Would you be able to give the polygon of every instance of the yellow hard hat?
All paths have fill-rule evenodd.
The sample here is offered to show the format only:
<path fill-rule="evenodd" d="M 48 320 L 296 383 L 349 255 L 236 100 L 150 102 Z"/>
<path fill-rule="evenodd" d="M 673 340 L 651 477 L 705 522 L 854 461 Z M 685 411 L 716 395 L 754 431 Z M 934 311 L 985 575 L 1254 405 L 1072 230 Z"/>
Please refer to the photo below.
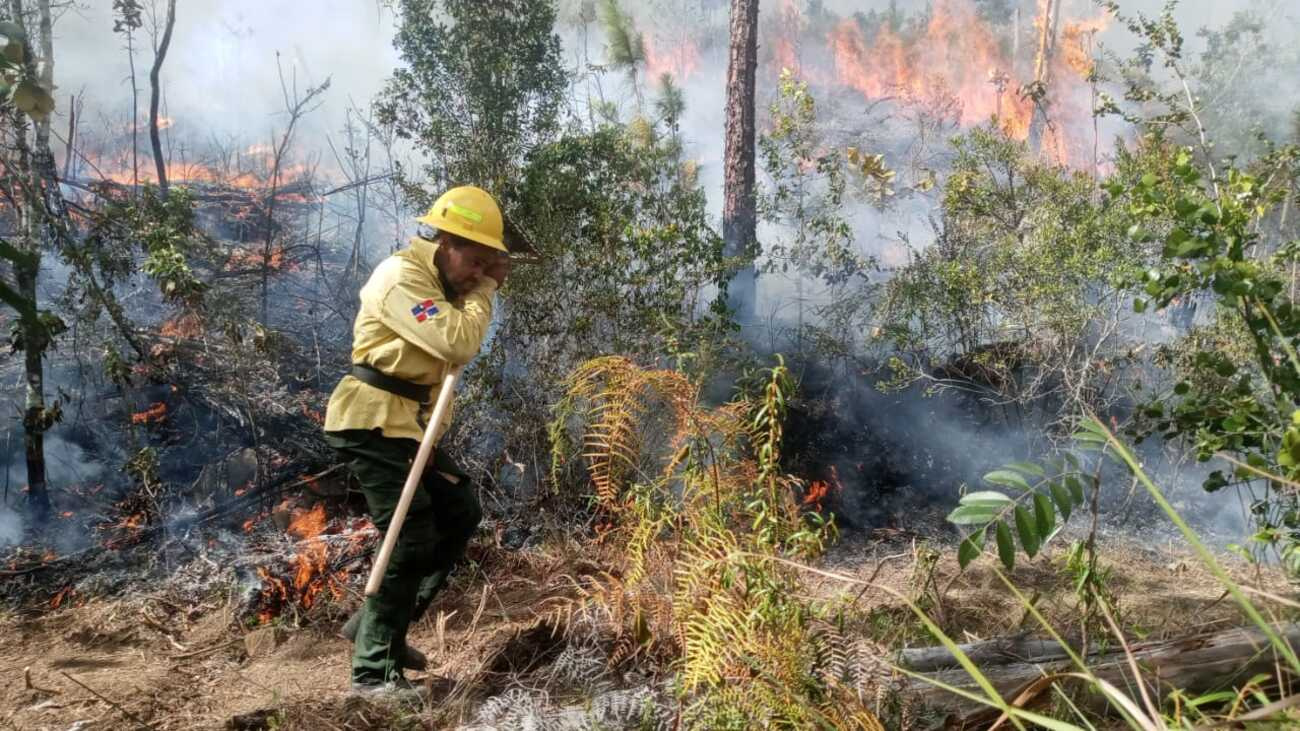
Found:
<path fill-rule="evenodd" d="M 499 207 L 490 194 L 476 186 L 460 186 L 451 189 L 442 194 L 424 216 L 417 218 L 418 222 L 502 252 L 509 252 L 503 241 L 504 222 Z"/>

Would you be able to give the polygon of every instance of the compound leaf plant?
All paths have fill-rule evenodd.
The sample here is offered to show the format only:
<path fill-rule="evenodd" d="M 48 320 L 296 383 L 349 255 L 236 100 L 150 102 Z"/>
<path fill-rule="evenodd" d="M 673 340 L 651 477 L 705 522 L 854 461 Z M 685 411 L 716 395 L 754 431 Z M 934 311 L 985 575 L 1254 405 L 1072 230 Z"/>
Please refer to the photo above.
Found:
<path fill-rule="evenodd" d="M 958 506 L 947 515 L 947 520 L 960 528 L 970 529 L 958 547 L 959 566 L 964 569 L 988 549 L 990 533 L 999 559 L 1009 569 L 1014 568 L 1018 548 L 1031 559 L 1038 554 L 1085 501 L 1087 496 L 1086 486 L 1097 489 L 1096 477 L 1080 472 L 1078 459 L 1068 452 L 1058 459 L 1048 460 L 1045 466 L 1032 462 L 1012 462 L 983 476 L 983 481 L 996 489 L 984 489 L 966 493 L 960 498 Z"/>

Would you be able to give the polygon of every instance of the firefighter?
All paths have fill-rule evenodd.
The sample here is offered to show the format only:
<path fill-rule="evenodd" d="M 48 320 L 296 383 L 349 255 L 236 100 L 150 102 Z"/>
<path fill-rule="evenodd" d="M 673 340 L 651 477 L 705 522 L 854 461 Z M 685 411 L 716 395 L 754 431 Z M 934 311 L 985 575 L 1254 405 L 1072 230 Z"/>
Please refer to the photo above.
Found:
<path fill-rule="evenodd" d="M 413 237 L 409 246 L 379 263 L 360 293 L 360 308 L 353 327 L 352 366 L 330 396 L 325 421 L 325 439 L 340 455 L 359 484 L 377 529 L 387 531 L 430 413 L 432 397 L 445 374 L 475 357 L 489 328 L 495 292 L 504 283 L 510 268 L 500 209 L 488 192 L 464 185 L 446 191 L 418 221 L 436 232 Z M 425 669 L 425 657 L 405 643 L 408 628 L 427 608 L 462 555 L 482 516 L 472 481 L 438 449 L 413 500 L 379 590 L 345 625 L 342 633 L 354 642 L 351 670 L 352 688 L 358 692 L 419 692 L 403 675 L 403 668 Z M 452 419 L 449 411 L 437 429 L 440 436 Z"/>

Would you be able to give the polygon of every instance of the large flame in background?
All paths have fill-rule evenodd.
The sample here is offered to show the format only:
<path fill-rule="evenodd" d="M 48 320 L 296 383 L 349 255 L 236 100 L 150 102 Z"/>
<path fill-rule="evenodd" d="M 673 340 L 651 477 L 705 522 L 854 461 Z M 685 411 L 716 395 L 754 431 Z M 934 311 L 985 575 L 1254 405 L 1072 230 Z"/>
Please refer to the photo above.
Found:
<path fill-rule="evenodd" d="M 672 75 L 676 79 L 687 80 L 699 70 L 700 54 L 698 46 L 693 40 L 687 38 L 675 43 L 654 37 L 648 36 L 643 39 L 645 58 L 645 74 L 648 81 L 655 82 L 665 73 Z"/>
<path fill-rule="evenodd" d="M 255 144 L 223 154 L 207 155 L 205 161 L 186 161 L 170 160 L 164 165 L 170 183 L 200 185 L 269 192 L 272 186 L 281 188 L 311 176 L 315 172 L 307 164 L 283 157 L 276 171 L 274 147 L 267 144 Z M 131 158 L 130 131 L 121 131 L 93 150 L 78 150 L 78 169 L 96 180 L 104 180 L 125 185 L 158 183 L 152 152 L 142 148 L 136 159 Z M 177 120 L 170 118 L 160 118 L 159 130 L 178 126 Z"/>
<path fill-rule="evenodd" d="M 1036 58 L 1050 0 L 1038 0 L 1037 16 L 1020 28 L 1020 54 L 1012 57 L 1009 27 L 994 27 L 978 15 L 974 0 L 934 0 L 927 19 L 921 26 L 908 22 L 898 31 L 883 23 L 870 37 L 855 18 L 841 19 L 825 35 L 808 33 L 801 0 L 781 0 L 776 8 L 775 34 L 762 39 L 765 78 L 776 78 L 784 67 L 816 87 L 855 91 L 870 102 L 887 101 L 914 106 L 950 116 L 963 129 L 997 120 L 998 127 L 1017 140 L 1029 138 L 1036 106 L 1025 92 L 1041 73 L 1046 83 L 1047 114 L 1040 144 L 1041 154 L 1058 162 L 1082 165 L 1091 146 L 1091 105 L 1087 77 L 1093 64 L 1091 36 L 1107 27 L 1107 15 L 1062 19 L 1049 64 L 1040 72 Z M 329 175 L 297 161 L 282 161 L 277 175 L 273 175 L 275 150 L 262 144 L 206 156 L 203 162 L 171 160 L 166 167 L 170 182 L 223 187 L 264 193 L 314 175 L 318 180 Z M 133 161 L 129 128 L 115 130 L 97 152 L 79 151 L 78 168 L 83 175 L 124 184 L 157 182 L 152 158 L 146 146 Z M 702 71 L 700 44 L 684 33 L 650 32 L 644 38 L 644 79 L 653 84 L 665 72 L 684 82 Z M 186 120 L 162 116 L 158 128 L 183 133 Z M 147 127 L 140 121 L 140 137 Z"/>
<path fill-rule="evenodd" d="M 1038 70 L 1039 41 L 1049 14 L 1048 0 L 1039 0 L 1037 17 L 1020 29 L 1019 57 L 1012 56 L 1011 28 L 996 28 L 979 16 L 973 0 L 935 0 L 923 25 L 906 25 L 899 31 L 884 23 L 870 37 L 856 19 L 848 18 L 837 23 L 824 38 L 830 61 L 819 64 L 820 49 L 809 47 L 817 41 L 803 41 L 807 54 L 800 53 L 802 30 L 807 26 L 796 0 L 783 0 L 777 10 L 776 36 L 768 39 L 773 78 L 785 67 L 815 87 L 853 90 L 871 102 L 888 100 L 950 115 L 962 129 L 995 121 L 1013 139 L 1029 139 L 1036 105 L 1025 91 L 1038 80 L 1045 86 L 1046 114 L 1042 125 L 1041 154 L 1059 163 L 1082 164 L 1091 145 L 1091 98 L 1088 77 L 1093 65 L 1092 36 L 1107 26 L 1107 17 L 1062 18 L 1047 65 Z"/>
<path fill-rule="evenodd" d="M 912 39 L 905 39 L 886 25 L 868 42 L 858 23 L 851 19 L 844 20 L 830 33 L 829 42 L 833 54 L 835 79 L 841 84 L 857 90 L 870 99 L 896 97 L 912 101 L 933 102 L 950 95 L 959 102 L 960 124 L 971 127 L 997 116 L 1004 130 L 1020 139 L 1028 135 L 1033 103 L 1006 91 L 1000 93 L 991 80 L 1000 72 L 1012 77 L 1011 63 L 1003 54 L 993 30 L 980 20 L 970 0 L 938 0 L 924 32 Z"/>

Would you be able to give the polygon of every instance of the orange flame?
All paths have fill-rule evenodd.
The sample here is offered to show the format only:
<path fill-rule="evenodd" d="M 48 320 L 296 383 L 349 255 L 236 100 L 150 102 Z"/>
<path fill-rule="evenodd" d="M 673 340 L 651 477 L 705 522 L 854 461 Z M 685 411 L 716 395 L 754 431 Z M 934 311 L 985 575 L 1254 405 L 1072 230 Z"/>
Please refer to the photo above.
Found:
<path fill-rule="evenodd" d="M 51 599 L 49 604 L 51 609 L 58 609 L 63 603 L 67 599 L 71 596 L 75 595 L 75 590 L 72 585 L 67 585 L 58 591 Z"/>
<path fill-rule="evenodd" d="M 959 122 L 964 126 L 977 125 L 997 115 L 1007 133 L 1020 138 L 1027 134 L 1033 105 L 1014 93 L 1018 85 L 1000 89 L 990 82 L 999 75 L 1012 73 L 1012 60 L 1005 57 L 991 28 L 979 18 L 970 0 L 938 0 L 923 32 L 915 38 L 905 39 L 888 26 L 883 26 L 869 43 L 857 22 L 851 19 L 841 22 L 829 35 L 837 82 L 856 89 L 869 98 L 898 97 L 906 100 L 934 104 L 951 95 L 959 102 Z"/>
<path fill-rule="evenodd" d="M 332 583 L 326 572 L 327 568 L 328 548 L 321 539 L 313 539 L 303 550 L 295 556 L 293 563 L 295 569 L 293 583 L 293 587 L 300 597 L 299 602 L 304 608 L 310 608 L 321 590 Z"/>
<path fill-rule="evenodd" d="M 646 37 L 644 41 L 645 67 L 647 80 L 656 81 L 663 73 L 669 73 L 679 80 L 686 80 L 698 70 L 700 61 L 698 47 L 694 41 L 687 39 L 678 44 L 672 44 Z"/>
<path fill-rule="evenodd" d="M 168 408 L 164 402 L 155 402 L 144 411 L 133 413 L 131 416 L 132 424 L 144 424 L 161 422 L 165 417 Z"/>
<path fill-rule="evenodd" d="M 261 594 L 261 608 L 257 616 L 262 623 L 268 622 L 284 607 L 293 605 L 309 610 L 325 591 L 336 600 L 344 595 L 348 576 L 347 569 L 330 572 L 331 556 L 354 555 L 365 551 L 367 539 L 374 535 L 373 525 L 366 519 L 354 520 L 348 528 L 347 540 L 329 543 L 324 535 L 330 523 L 323 503 L 318 503 L 310 510 L 300 510 L 295 513 L 286 529 L 288 533 L 303 540 L 298 549 L 289 562 L 289 575 L 285 578 L 279 577 L 263 566 L 256 571 L 263 582 Z"/>
<path fill-rule="evenodd" d="M 937 109 L 948 108 L 961 126 L 969 127 L 997 119 L 1000 128 L 1015 139 L 1027 139 L 1034 114 L 1034 102 L 1024 92 L 1035 79 L 1046 82 L 1052 128 L 1047 130 L 1043 150 L 1064 163 L 1067 151 L 1066 138 L 1090 126 L 1091 110 L 1080 102 L 1092 64 L 1091 36 L 1107 27 L 1106 15 L 1065 23 L 1049 66 L 1036 70 L 1029 56 L 1013 57 L 995 29 L 979 17 L 973 0 L 935 0 L 927 24 L 915 30 L 897 31 L 885 24 L 869 39 L 855 19 L 841 21 L 827 36 L 833 67 L 832 83 L 853 89 L 873 100 L 892 98 Z M 798 66 L 790 39 L 777 38 L 775 61 L 792 69 Z M 1041 17 L 1036 22 L 1040 32 L 1046 19 Z M 783 28 L 794 24 L 783 16 Z"/>
<path fill-rule="evenodd" d="M 160 326 L 159 334 L 166 337 L 183 338 L 188 339 L 198 337 L 202 332 L 202 321 L 198 316 L 192 313 L 186 313 L 167 320 Z"/>
<path fill-rule="evenodd" d="M 222 162 L 193 162 L 169 161 L 164 165 L 169 182 L 180 185 L 197 184 L 221 186 L 268 193 L 274 181 L 281 188 L 308 177 L 314 172 L 308 164 L 281 159 L 277 172 L 274 148 L 268 144 L 255 144 L 222 158 Z M 156 183 L 157 179 L 154 163 L 146 157 L 132 157 L 129 144 L 110 153 L 96 153 L 90 150 L 82 153 L 95 177 L 124 185 Z"/>
<path fill-rule="evenodd" d="M 292 535 L 301 539 L 309 539 L 318 537 L 324 530 L 327 520 L 323 503 L 317 503 L 315 507 L 309 511 L 301 511 L 293 517 L 288 525 L 287 532 Z"/>
<path fill-rule="evenodd" d="M 236 271 L 261 270 L 264 260 L 268 271 L 294 271 L 298 268 L 296 263 L 286 262 L 284 247 L 272 247 L 269 258 L 265 256 L 264 251 L 238 248 L 231 249 L 230 257 L 225 266 L 225 271 Z"/>
<path fill-rule="evenodd" d="M 1108 20 L 1104 15 L 1094 18 L 1068 23 L 1062 31 L 1060 56 L 1064 65 L 1085 79 L 1090 75 L 1095 64 L 1091 48 L 1091 38 L 1107 26 Z"/>
<path fill-rule="evenodd" d="M 809 507 L 815 510 L 820 510 L 822 501 L 828 494 L 830 488 L 828 482 L 817 480 L 810 483 L 801 502 L 802 506 Z"/>

